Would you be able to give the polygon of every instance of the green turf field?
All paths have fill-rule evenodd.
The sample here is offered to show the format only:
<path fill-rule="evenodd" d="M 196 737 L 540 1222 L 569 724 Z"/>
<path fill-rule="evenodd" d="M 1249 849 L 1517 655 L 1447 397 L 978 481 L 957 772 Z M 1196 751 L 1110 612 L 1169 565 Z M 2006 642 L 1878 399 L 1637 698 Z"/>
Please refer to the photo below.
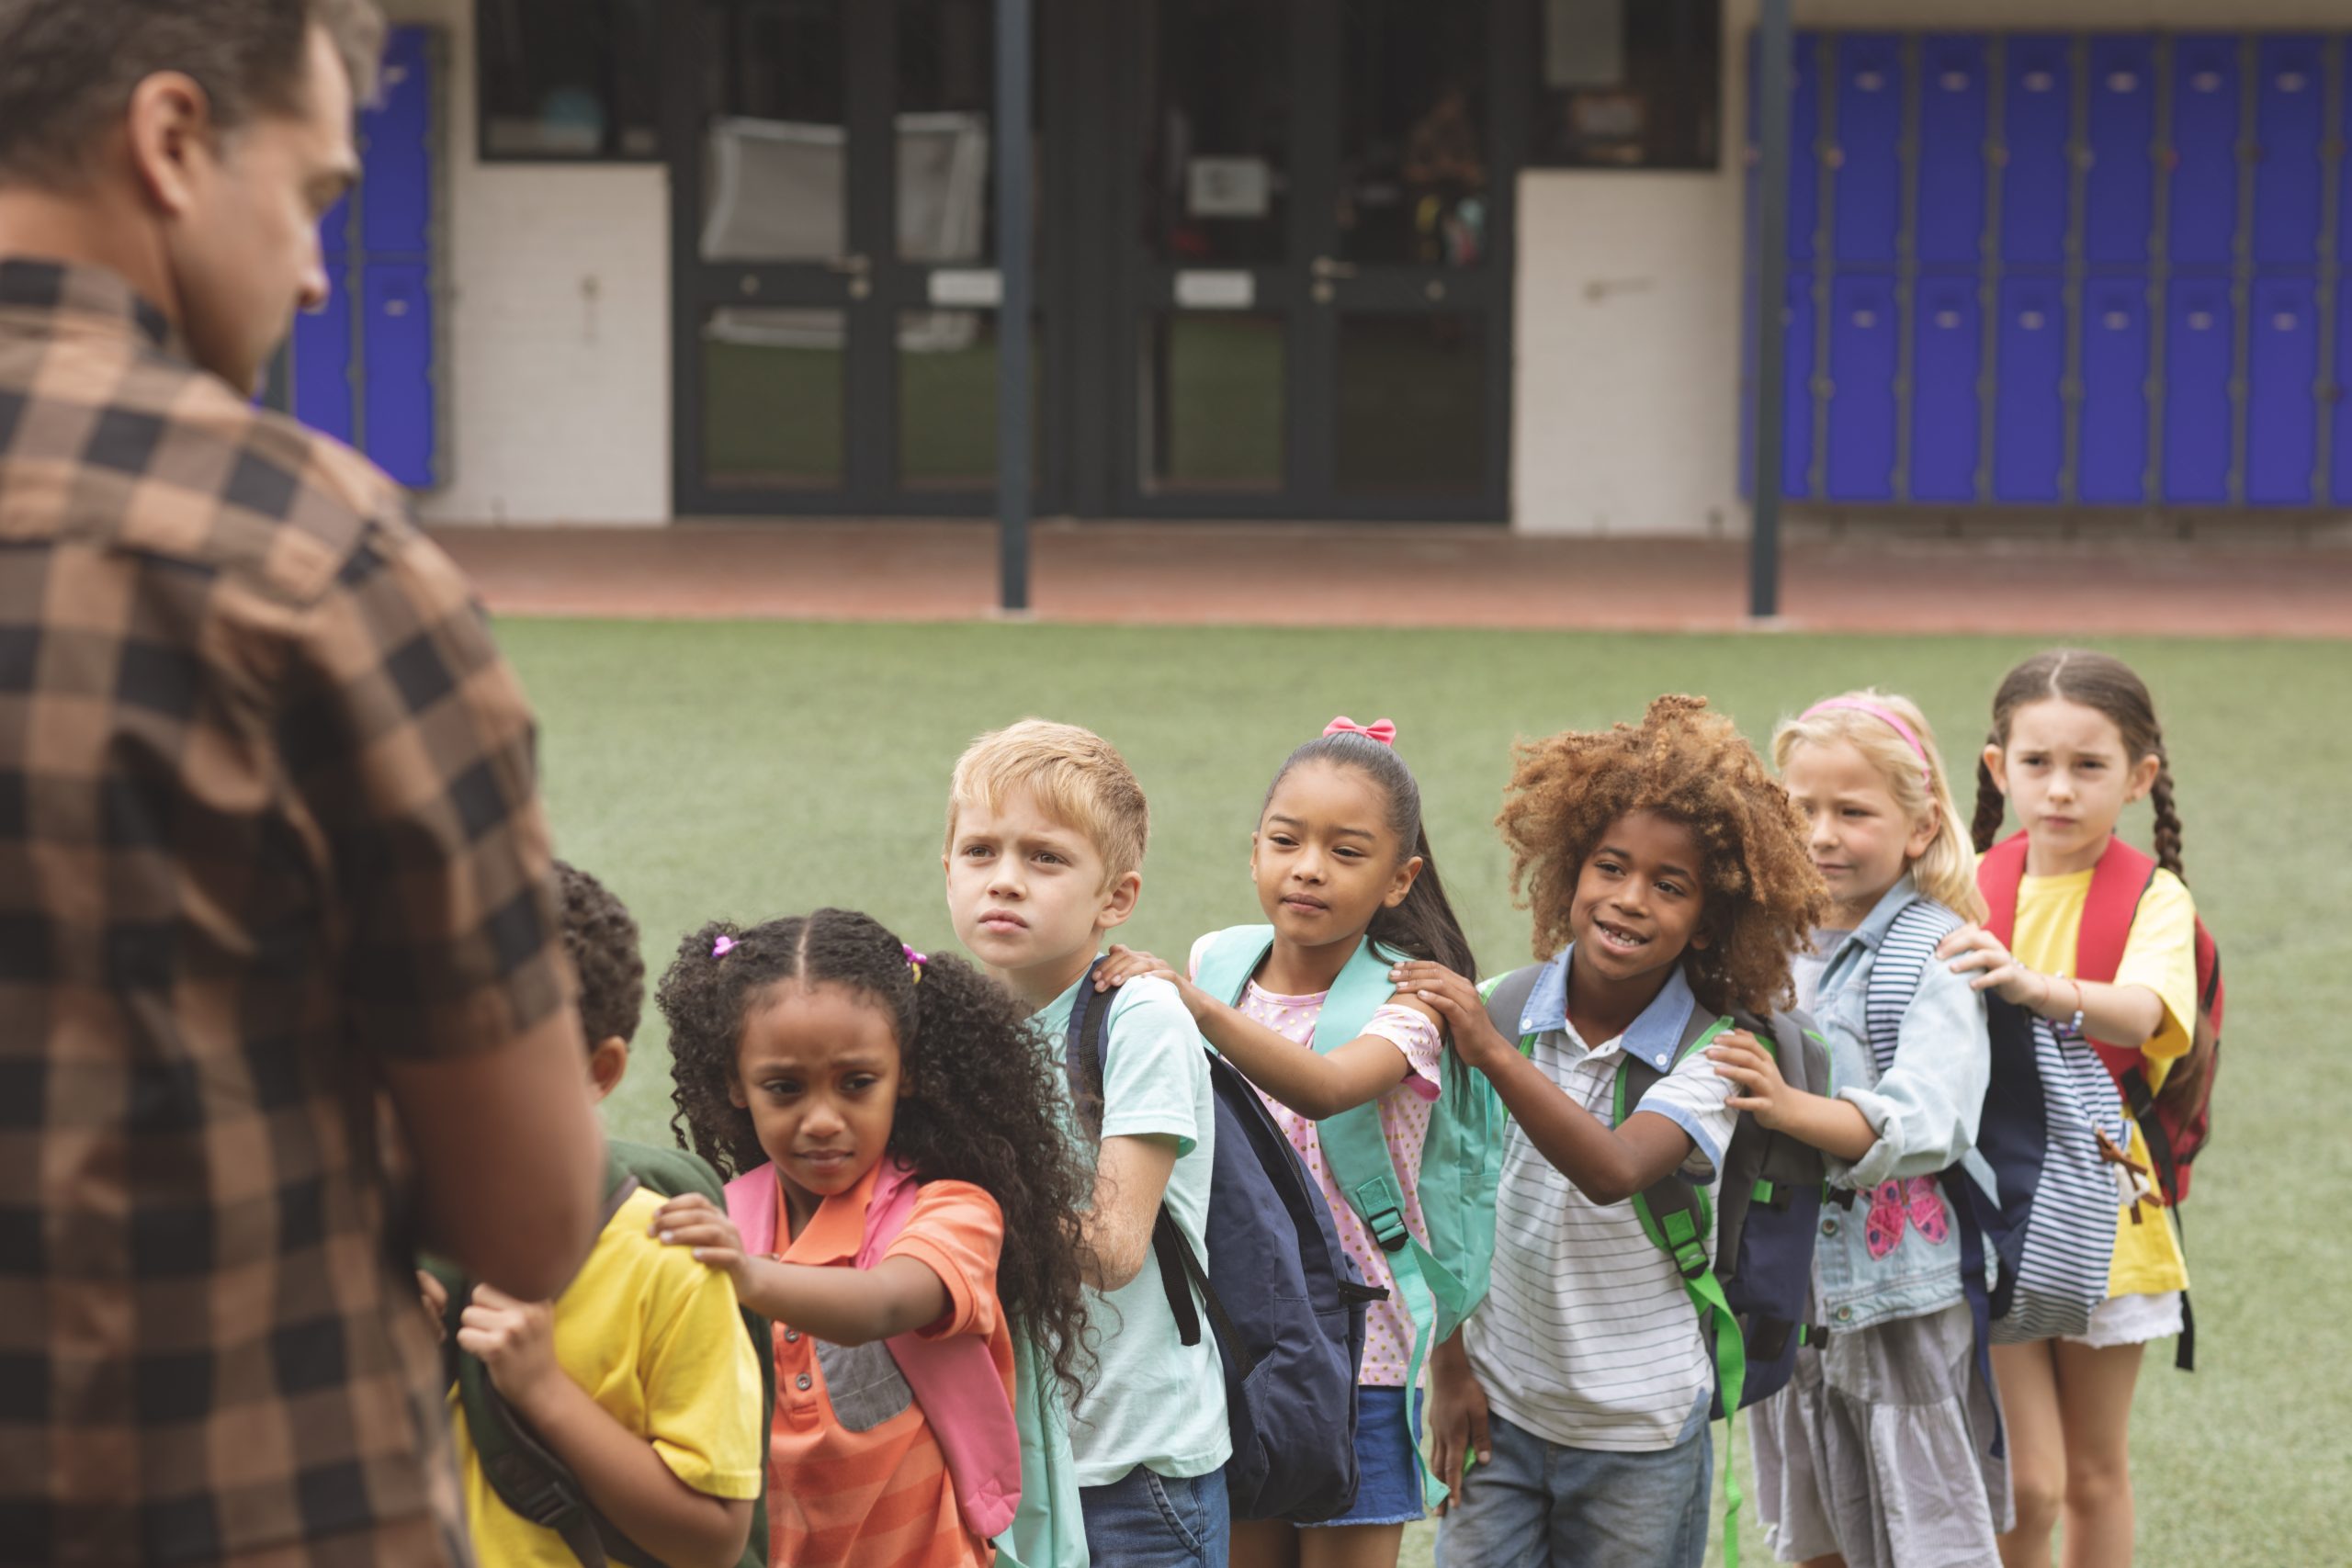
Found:
<path fill-rule="evenodd" d="M 1246 839 L 1272 767 L 1334 713 L 1392 717 L 1426 791 L 1432 846 L 1473 941 L 1490 969 L 1527 957 L 1527 929 L 1504 893 L 1502 852 L 1490 829 L 1513 738 L 1632 716 L 1657 691 L 1703 692 L 1761 741 L 1776 718 L 1826 693 L 1870 682 L 1917 697 L 1953 751 L 1973 750 L 1999 674 L 2034 644 L 2004 640 L 1108 629 L 1052 626 L 694 626 L 505 621 L 499 629 L 539 709 L 545 785 L 561 852 L 606 878 L 639 914 L 656 974 L 686 928 L 714 915 L 752 919 L 833 903 L 866 908 L 920 947 L 953 946 L 939 888 L 943 791 L 953 757 L 975 732 L 1034 713 L 1091 725 L 1122 746 L 1152 798 L 1155 829 L 1135 940 L 1172 955 L 1205 929 L 1258 918 L 1245 873 Z M 2342 1413 L 2352 1378 L 2352 1157 L 2347 1094 L 2325 1021 L 2352 1013 L 2352 872 L 2346 819 L 2352 795 L 2352 646 L 2205 642 L 2116 644 L 2154 689 L 2176 758 L 2189 883 L 2225 948 L 2232 1002 L 2217 1132 L 2188 1212 L 2203 1370 L 2183 1377 L 2152 1356 L 2134 1428 L 2143 1563 L 2336 1564 L 2352 1557 L 2352 1431 Z M 634 1068 L 610 1111 L 617 1131 L 661 1139 L 667 1098 L 661 1021 L 650 1010 Z M 1404 1561 L 1427 1561 L 1419 1531 Z"/>

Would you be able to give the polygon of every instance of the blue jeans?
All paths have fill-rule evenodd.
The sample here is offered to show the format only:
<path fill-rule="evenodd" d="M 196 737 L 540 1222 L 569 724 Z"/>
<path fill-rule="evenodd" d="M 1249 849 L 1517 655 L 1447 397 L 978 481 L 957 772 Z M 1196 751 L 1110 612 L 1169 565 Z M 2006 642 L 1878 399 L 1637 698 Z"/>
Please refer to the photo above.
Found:
<path fill-rule="evenodd" d="M 1699 1568 L 1705 1557 L 1712 1484 L 1712 1444 L 1703 1404 L 1676 1447 L 1657 1452 L 1627 1453 L 1578 1449 L 1548 1442 L 1489 1413 L 1492 1462 L 1474 1466 L 1442 1523 L 1436 1554 L 1437 1568 Z"/>
<path fill-rule="evenodd" d="M 1090 1554 L 1095 1568 L 1227 1568 L 1230 1528 L 1227 1485 L 1221 1469 L 1194 1478 L 1169 1478 L 1139 1466 L 1114 1483 L 1080 1489 L 1080 1498 Z"/>

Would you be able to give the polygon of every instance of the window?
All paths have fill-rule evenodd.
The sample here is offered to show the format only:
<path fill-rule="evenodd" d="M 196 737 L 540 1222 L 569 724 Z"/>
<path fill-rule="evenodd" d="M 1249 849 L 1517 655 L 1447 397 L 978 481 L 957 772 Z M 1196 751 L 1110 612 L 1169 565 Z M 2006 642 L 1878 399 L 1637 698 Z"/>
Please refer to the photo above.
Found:
<path fill-rule="evenodd" d="M 661 157 L 659 39 L 654 25 L 656 0 L 479 0 L 477 19 L 481 156 L 486 161 L 645 161 Z"/>
<path fill-rule="evenodd" d="M 1530 162 L 1537 165 L 1648 169 L 1713 169 L 1718 165 L 1721 141 L 1721 0 L 1541 0 Z"/>

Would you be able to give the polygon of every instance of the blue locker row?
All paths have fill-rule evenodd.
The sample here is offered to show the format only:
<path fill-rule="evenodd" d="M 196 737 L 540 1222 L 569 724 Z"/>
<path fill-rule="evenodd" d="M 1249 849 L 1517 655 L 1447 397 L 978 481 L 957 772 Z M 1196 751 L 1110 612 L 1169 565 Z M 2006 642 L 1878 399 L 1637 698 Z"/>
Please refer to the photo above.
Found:
<path fill-rule="evenodd" d="M 332 293 L 323 311 L 298 318 L 290 349 L 291 411 L 303 423 L 357 446 L 401 483 L 419 490 L 439 484 L 439 416 L 435 309 L 435 111 L 432 38 L 427 28 L 400 28 L 388 39 L 380 99 L 361 112 L 358 130 L 364 173 L 359 188 L 327 215 L 320 231 Z"/>
<path fill-rule="evenodd" d="M 2159 258 L 2176 268 L 2226 267 L 2244 258 L 2258 266 L 2318 266 L 2332 211 L 2335 256 L 2352 260 L 2352 40 L 2338 35 L 1905 34 L 1799 33 L 1792 79 L 1791 262 L 1799 264 L 1973 265 L 1991 259 L 2011 267 L 2144 266 Z M 1751 48 L 1749 147 L 1758 140 Z"/>
<path fill-rule="evenodd" d="M 1984 289 L 1976 274 L 1918 276 L 1905 298 L 1899 273 L 1890 270 L 1834 274 L 1824 288 L 1811 271 L 1792 272 L 1783 316 L 1787 336 L 1784 491 L 1791 498 L 1849 502 L 2352 505 L 2352 276 L 2328 288 L 2313 275 L 2256 277 L 2240 292 L 2231 278 L 2177 276 L 2162 284 L 2161 309 L 2153 309 L 2147 277 L 2006 276 L 1995 282 L 1989 327 Z M 1743 472 L 1752 472 L 1752 430 L 1743 434 Z M 1751 330 L 1747 378 L 1755 376 Z"/>

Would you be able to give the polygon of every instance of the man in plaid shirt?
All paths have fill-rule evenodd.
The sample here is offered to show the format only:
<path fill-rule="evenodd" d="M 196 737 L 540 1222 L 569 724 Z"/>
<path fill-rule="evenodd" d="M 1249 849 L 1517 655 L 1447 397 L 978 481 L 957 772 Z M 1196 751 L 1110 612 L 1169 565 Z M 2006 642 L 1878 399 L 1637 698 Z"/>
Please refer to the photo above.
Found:
<path fill-rule="evenodd" d="M 247 402 L 295 308 L 327 297 L 316 225 L 354 178 L 353 83 L 370 81 L 382 24 L 367 0 L 0 0 L 0 1563 L 432 1566 L 462 1562 L 435 1352 L 411 1268 L 420 1238 L 518 1298 L 556 1295 L 591 1244 L 604 1185 L 522 695 L 453 565 L 407 521 L 399 491 L 363 459 Z"/>

